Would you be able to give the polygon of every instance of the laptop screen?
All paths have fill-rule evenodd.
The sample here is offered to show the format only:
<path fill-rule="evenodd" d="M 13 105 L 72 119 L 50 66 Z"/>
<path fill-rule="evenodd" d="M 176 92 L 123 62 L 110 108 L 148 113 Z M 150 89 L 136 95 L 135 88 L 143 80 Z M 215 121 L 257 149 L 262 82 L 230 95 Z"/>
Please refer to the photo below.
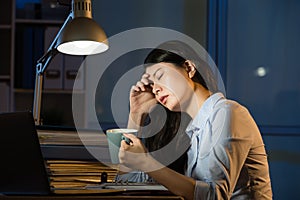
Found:
<path fill-rule="evenodd" d="M 20 195 L 35 194 L 40 195 L 49 194 L 50 192 L 49 182 L 45 166 L 44 160 L 42 155 L 38 138 L 33 117 L 31 112 L 15 112 L 11 113 L 0 113 L 0 157 L 1 161 L 0 168 L 0 193 L 7 195 L 11 194 Z"/>

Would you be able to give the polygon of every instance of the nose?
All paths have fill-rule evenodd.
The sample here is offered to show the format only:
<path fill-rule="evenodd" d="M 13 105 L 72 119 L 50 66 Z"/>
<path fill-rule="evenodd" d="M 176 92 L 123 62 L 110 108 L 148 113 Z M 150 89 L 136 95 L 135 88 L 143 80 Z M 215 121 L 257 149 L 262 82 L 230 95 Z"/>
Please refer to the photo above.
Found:
<path fill-rule="evenodd" d="M 161 91 L 161 86 L 160 88 L 157 84 L 153 84 L 153 89 L 152 90 L 153 94 L 158 95 Z"/>

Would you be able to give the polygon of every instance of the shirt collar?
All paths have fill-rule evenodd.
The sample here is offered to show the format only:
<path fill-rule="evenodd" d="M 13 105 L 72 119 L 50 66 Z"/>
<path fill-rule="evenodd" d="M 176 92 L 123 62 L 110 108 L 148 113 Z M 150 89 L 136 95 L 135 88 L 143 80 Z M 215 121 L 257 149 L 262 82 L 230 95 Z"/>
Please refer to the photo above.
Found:
<path fill-rule="evenodd" d="M 224 98 L 224 95 L 221 93 L 215 93 L 210 96 L 210 97 L 206 99 L 195 117 L 189 124 L 187 127 L 186 132 L 189 136 L 190 137 L 192 136 L 195 130 L 198 130 L 203 128 L 205 124 L 215 105 L 220 99 Z"/>

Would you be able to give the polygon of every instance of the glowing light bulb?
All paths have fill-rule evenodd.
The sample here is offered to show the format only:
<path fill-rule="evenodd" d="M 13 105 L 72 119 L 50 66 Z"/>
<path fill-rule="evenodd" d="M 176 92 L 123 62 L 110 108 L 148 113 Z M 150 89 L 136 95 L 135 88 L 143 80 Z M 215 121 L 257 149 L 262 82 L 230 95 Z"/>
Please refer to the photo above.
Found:
<path fill-rule="evenodd" d="M 74 42 L 75 49 L 76 48 L 81 49 L 85 49 L 91 46 L 91 42 L 89 41 L 78 41 Z"/>
<path fill-rule="evenodd" d="M 262 67 L 258 67 L 255 71 L 254 74 L 259 77 L 265 77 L 267 75 L 268 71 L 265 67 L 261 66 Z"/>

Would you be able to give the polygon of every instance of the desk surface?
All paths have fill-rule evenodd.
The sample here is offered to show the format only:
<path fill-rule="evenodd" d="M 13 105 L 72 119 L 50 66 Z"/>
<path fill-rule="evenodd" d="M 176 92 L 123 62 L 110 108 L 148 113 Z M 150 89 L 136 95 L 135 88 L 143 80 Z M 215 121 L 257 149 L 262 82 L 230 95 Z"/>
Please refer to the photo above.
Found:
<path fill-rule="evenodd" d="M 133 195 L 121 195 L 109 196 L 105 195 L 97 196 L 99 195 L 87 196 L 88 195 L 80 196 L 69 195 L 67 196 L 0 196 L 0 199 L 9 199 L 28 200 L 71 200 L 76 199 L 81 200 L 85 199 L 89 200 L 108 199 L 112 200 L 123 199 L 135 199 L 133 200 L 142 199 L 150 199 L 171 200 L 185 200 L 181 197 L 177 196 L 159 196 L 153 195 L 155 196 L 150 195 L 146 196 L 137 195 L 131 196 Z"/>

